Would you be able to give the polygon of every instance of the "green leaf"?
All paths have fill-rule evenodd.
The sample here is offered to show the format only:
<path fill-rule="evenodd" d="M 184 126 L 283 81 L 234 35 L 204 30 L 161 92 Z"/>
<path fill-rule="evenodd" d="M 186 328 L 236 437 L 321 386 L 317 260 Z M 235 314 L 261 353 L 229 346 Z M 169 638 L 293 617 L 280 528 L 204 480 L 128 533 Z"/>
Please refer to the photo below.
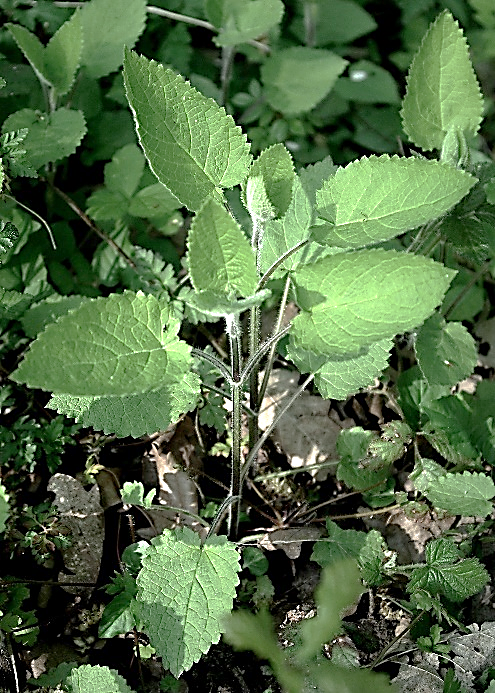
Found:
<path fill-rule="evenodd" d="M 452 540 L 442 538 L 431 541 L 427 544 L 425 552 L 426 566 L 416 568 L 413 572 L 407 587 L 409 593 L 425 590 L 434 596 L 439 593 L 445 596 L 451 601 L 460 602 L 480 591 L 489 580 L 488 572 L 476 558 L 462 559 L 459 549 Z"/>
<path fill-rule="evenodd" d="M 189 209 L 196 210 L 212 195 L 219 197 L 221 188 L 228 188 L 240 183 L 246 176 L 251 160 L 248 143 L 242 131 L 216 102 L 204 96 L 172 71 L 155 62 L 127 50 L 124 65 L 124 78 L 128 99 L 135 118 L 138 136 L 151 168 L 159 180 Z"/>
<path fill-rule="evenodd" d="M 299 269 L 296 280 L 298 303 L 303 310 L 293 321 L 293 333 L 295 344 L 318 354 L 333 356 L 360 352 L 362 348 L 385 338 L 390 338 L 400 331 L 410 330 L 423 322 L 441 301 L 455 272 L 427 258 L 378 249 L 358 251 L 330 256 Z"/>
<path fill-rule="evenodd" d="M 187 260 L 193 286 L 198 291 L 211 291 L 221 294 L 244 296 L 251 296 L 256 290 L 258 282 L 255 257 L 249 242 L 243 233 L 240 227 L 223 205 L 211 199 L 206 201 L 194 218 L 188 236 L 188 249 Z"/>
<path fill-rule="evenodd" d="M 282 0 L 207 0 L 205 9 L 209 19 L 220 31 L 218 36 L 214 40 L 218 46 L 233 46 L 259 37 L 265 34 L 271 29 L 281 22 L 284 11 L 284 6 Z"/>
<path fill-rule="evenodd" d="M 124 482 L 121 493 L 122 502 L 125 504 L 134 505 L 147 508 L 151 508 L 153 499 L 156 493 L 156 489 L 151 489 L 144 497 L 144 487 L 142 482 Z"/>
<path fill-rule="evenodd" d="M 362 578 L 367 585 L 378 586 L 384 582 L 384 577 L 382 568 L 385 561 L 385 552 L 388 548 L 381 534 L 376 530 L 371 530 L 366 533 L 366 540 L 359 554 L 359 566 Z"/>
<path fill-rule="evenodd" d="M 89 665 L 82 665 L 72 670 L 65 683 L 69 693 L 135 693 L 128 686 L 123 677 L 116 671 L 105 666 L 93 666 Z"/>
<path fill-rule="evenodd" d="M 344 400 L 350 395 L 371 384 L 384 370 L 388 364 L 389 352 L 393 345 L 389 338 L 375 343 L 358 355 L 354 356 L 329 359 L 323 356 L 319 357 L 312 353 L 298 347 L 291 338 L 288 347 L 287 356 L 296 366 L 300 372 L 305 373 L 310 372 L 315 374 L 315 384 L 322 397 L 329 399 Z"/>
<path fill-rule="evenodd" d="M 441 216 L 461 200 L 476 182 L 476 178 L 465 172 L 435 161 L 413 157 L 401 158 L 384 154 L 380 157 L 372 156 L 352 162 L 343 168 L 339 168 L 333 177 L 327 180 L 317 195 L 317 204 L 319 216 L 329 223 L 317 227 L 315 235 L 318 241 L 345 248 L 354 248 L 390 239 L 406 231 L 417 227 Z"/>
<path fill-rule="evenodd" d="M 9 116 L 3 125 L 3 131 L 18 130 L 27 127 L 29 131 L 22 145 L 26 150 L 26 164 L 37 170 L 48 163 L 57 161 L 74 153 L 86 133 L 86 125 L 84 117 L 81 111 L 61 108 L 50 114 L 46 114 L 30 109 L 24 109 L 16 112 Z"/>
<path fill-rule="evenodd" d="M 263 575 L 267 572 L 269 565 L 268 560 L 263 552 L 258 548 L 249 546 L 244 548 L 242 553 L 243 561 L 242 568 L 250 571 L 252 575 L 257 576 Z"/>
<path fill-rule="evenodd" d="M 473 516 L 485 517 L 493 510 L 493 503 L 489 502 L 495 494 L 495 485 L 491 478 L 481 473 L 464 471 L 463 473 L 449 473 L 431 482 L 424 492 L 426 496 L 435 507 L 442 509 L 454 515 Z"/>
<path fill-rule="evenodd" d="M 10 515 L 9 495 L 4 485 L 0 481 L 0 533 L 4 532 L 6 528 L 6 522 Z"/>
<path fill-rule="evenodd" d="M 135 596 L 137 591 L 136 582 L 134 578 L 126 572 L 118 577 L 120 583 L 119 590 L 115 597 L 105 606 L 98 628 L 98 636 L 102 638 L 111 638 L 132 631 L 134 627 L 139 627 L 134 614 L 133 605 L 135 605 Z M 114 578 L 115 584 L 118 578 Z M 113 588 L 111 594 L 115 594 Z M 109 592 L 108 586 L 106 591 Z"/>
<path fill-rule="evenodd" d="M 242 187 L 243 201 L 253 220 L 259 220 L 263 222 L 273 218 L 283 216 L 287 211 L 292 198 L 292 191 L 295 175 L 293 161 L 290 153 L 283 144 L 276 144 L 263 151 L 253 163 L 249 171 L 248 177 Z"/>
<path fill-rule="evenodd" d="M 323 643 L 331 641 L 337 634 L 341 624 L 340 614 L 344 608 L 354 603 L 363 591 L 356 562 L 352 560 L 338 562 L 331 566 L 326 567 L 322 572 L 319 584 L 315 591 L 315 600 L 317 607 L 317 615 L 310 619 L 303 620 L 299 629 L 302 641 L 297 653 L 297 659 L 301 662 L 306 662 L 314 657 L 321 649 Z"/>
<path fill-rule="evenodd" d="M 77 295 L 69 296 L 62 296 L 55 294 L 42 301 L 30 306 L 21 319 L 22 326 L 27 336 L 33 339 L 50 323 L 54 322 L 58 318 L 77 308 L 83 303 L 90 299 L 86 297 Z"/>
<path fill-rule="evenodd" d="M 15 245 L 21 235 L 15 225 L 10 222 L 0 220 L 0 263 L 2 260 L 2 255 L 8 256 L 9 253 Z"/>
<path fill-rule="evenodd" d="M 204 313 L 206 317 L 215 318 L 237 315 L 255 306 L 261 305 L 271 294 L 271 291 L 266 289 L 256 293 L 252 296 L 241 299 L 229 299 L 222 295 L 208 290 L 195 293 L 186 299 L 186 303 L 194 309 Z"/>
<path fill-rule="evenodd" d="M 81 14 L 77 9 L 73 16 L 62 25 L 50 40 L 45 48 L 37 37 L 21 25 L 5 24 L 40 80 L 54 88 L 59 96 L 67 93 L 73 84 L 77 70 L 80 64 L 83 41 Z"/>
<path fill-rule="evenodd" d="M 415 345 L 415 349 L 419 365 L 425 377 L 429 383 L 452 387 L 472 373 L 476 365 L 477 359 L 477 346 L 475 341 L 468 331 L 461 323 L 447 322 L 436 312 L 422 326 L 418 332 Z"/>
<path fill-rule="evenodd" d="M 167 376 L 167 382 L 159 388 L 136 395 L 119 397 L 75 397 L 71 395 L 63 394 L 52 397 L 47 406 L 67 416 L 74 418 L 84 426 L 102 430 L 106 434 L 114 434 L 120 437 L 130 436 L 137 438 L 143 435 L 149 435 L 159 430 L 166 430 L 170 424 L 176 423 L 182 414 L 195 408 L 199 402 L 200 382 L 198 376 L 191 371 L 191 358 L 189 354 L 190 349 L 184 342 L 177 340 L 174 348 L 168 350 L 170 368 Z"/>
<path fill-rule="evenodd" d="M 129 49 L 133 47 L 144 29 L 146 20 L 146 0 L 126 0 L 124 12 L 121 0 L 91 0 L 82 7 L 81 13 L 84 41 L 82 62 L 91 78 L 99 78 L 116 70 L 122 65 L 124 46 Z"/>
<path fill-rule="evenodd" d="M 170 316 L 168 304 L 157 300 L 154 296 L 127 291 L 123 294 L 114 294 L 106 298 L 98 298 L 82 304 L 79 308 L 49 325 L 31 346 L 22 363 L 11 376 L 13 380 L 56 393 L 80 396 L 136 395 L 151 390 L 158 390 L 174 372 L 175 366 L 173 359 L 174 350 L 180 348 L 191 349 L 177 338 L 178 322 Z"/>
<path fill-rule="evenodd" d="M 360 491 L 364 491 L 371 487 L 376 486 L 387 479 L 390 474 L 390 465 L 377 456 L 373 457 L 369 454 L 369 445 L 379 437 L 373 431 L 366 431 L 361 427 L 354 427 L 350 429 L 343 429 L 337 439 L 337 451 L 341 458 L 337 471 L 337 479 L 344 482 L 348 487 Z"/>
<path fill-rule="evenodd" d="M 335 87 L 335 92 L 343 99 L 360 103 L 385 104 L 396 104 L 400 103 L 400 99 L 397 84 L 391 74 L 383 68 L 367 60 L 361 60 L 352 64 L 348 71 L 348 77 L 341 77 L 338 81 Z"/>
<path fill-rule="evenodd" d="M 219 641 L 221 630 L 220 620 L 231 611 L 236 587 L 238 583 L 239 557 L 234 545 L 228 542 L 225 536 L 214 536 L 202 544 L 199 536 L 187 527 L 174 530 L 165 530 L 162 535 L 152 540 L 151 545 L 143 558 L 143 566 L 137 578 L 138 592 L 137 598 L 140 616 L 143 620 L 152 645 L 162 659 L 164 667 L 177 677 L 192 666 L 211 645 Z"/>
<path fill-rule="evenodd" d="M 313 108 L 330 92 L 338 77 L 349 63 L 336 54 L 326 50 L 297 46 L 271 53 L 261 68 L 261 73 L 265 96 L 268 102 L 273 109 L 281 112 L 285 115 L 295 115 L 307 112 Z"/>
<path fill-rule="evenodd" d="M 308 7 L 305 2 L 303 11 L 310 13 L 310 20 L 314 28 L 314 36 L 315 46 L 323 46 L 331 44 L 349 44 L 359 37 L 376 30 L 377 25 L 373 17 L 356 2 L 352 0 L 319 0 Z M 291 27 L 302 42 L 306 40 L 305 29 L 303 19 L 295 21 Z"/>
<path fill-rule="evenodd" d="M 332 565 L 344 559 L 357 559 L 366 541 L 366 533 L 361 531 L 342 529 L 334 522 L 327 517 L 326 524 L 328 538 L 321 539 L 314 543 L 313 550 L 310 560 L 317 562 L 322 567 Z"/>
<path fill-rule="evenodd" d="M 444 434 L 448 443 L 455 449 L 457 453 L 469 459 L 476 460 L 480 454 L 470 441 L 473 426 L 470 409 L 465 400 L 458 395 L 449 395 L 428 401 L 428 397 L 421 405 L 422 412 L 428 417 L 430 429 L 437 435 L 437 431 Z M 431 441 L 434 446 L 438 447 L 433 438 Z"/>
<path fill-rule="evenodd" d="M 445 138 L 450 130 L 475 134 L 478 130 L 483 116 L 483 101 L 478 83 L 470 60 L 468 45 L 458 24 L 448 11 L 443 11 L 430 27 L 411 65 L 407 79 L 407 89 L 401 112 L 404 130 L 411 140 L 424 150 L 441 149 Z"/>
<path fill-rule="evenodd" d="M 145 165 L 145 159 L 140 149 L 134 144 L 129 144 L 116 151 L 112 158 L 111 162 L 105 165 L 104 174 L 105 185 L 110 190 L 121 193 L 128 198 L 132 196 L 137 190 Z"/>
<path fill-rule="evenodd" d="M 160 183 L 156 183 L 139 190 L 132 199 L 128 210 L 131 215 L 152 219 L 158 217 L 170 215 L 173 211 L 177 210 L 181 205 L 177 199 L 165 186 Z"/>

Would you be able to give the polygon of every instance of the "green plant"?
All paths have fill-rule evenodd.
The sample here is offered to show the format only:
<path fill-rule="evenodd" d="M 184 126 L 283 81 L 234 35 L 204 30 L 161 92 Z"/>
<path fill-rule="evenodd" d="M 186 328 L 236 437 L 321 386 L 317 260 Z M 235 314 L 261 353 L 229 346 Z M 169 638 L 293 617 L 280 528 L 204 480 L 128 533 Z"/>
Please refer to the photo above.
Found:
<path fill-rule="evenodd" d="M 397 382 L 403 421 L 384 426 L 381 437 L 358 428 L 341 433 L 339 478 L 376 508 L 390 501 L 392 490 L 369 488 L 388 483 L 392 464 L 421 436 L 453 463 L 450 469 L 417 453 L 413 478 L 417 489 L 435 508 L 471 515 L 488 515 L 495 489 L 478 460 L 493 461 L 493 416 L 480 418 L 491 400 L 491 382 L 471 396 L 450 393 L 454 386 L 473 371 L 476 361 L 475 341 L 460 322 L 447 322 L 493 256 L 494 168 L 475 147 L 484 105 L 462 32 L 449 12 L 443 12 L 430 28 L 412 64 L 402 108 L 402 125 L 412 144 L 429 154 L 367 156 L 339 168 L 329 157 L 296 173 L 291 149 L 271 140 L 292 136 L 307 137 L 313 125 L 300 117 L 326 98 L 347 62 L 334 52 L 311 45 L 282 48 L 261 66 L 264 104 L 255 81 L 232 102 L 258 108 L 259 130 L 268 127 L 268 137 L 254 131 L 255 151 L 268 144 L 254 160 L 246 136 L 226 111 L 171 69 L 126 49 L 123 81 L 143 152 L 131 141 L 113 149 L 104 170 L 104 186 L 91 194 L 85 214 L 102 225 L 97 231 L 108 244 L 98 247 L 90 266 L 81 254 L 68 277 L 64 262 L 71 253 L 71 230 L 66 220 L 53 230 L 61 249 L 47 249 L 51 283 L 43 261 L 25 255 L 39 226 L 6 197 L 10 221 L 3 227 L 1 252 L 5 263 L 4 320 L 19 320 L 32 342 L 11 380 L 52 393 L 47 407 L 107 434 L 137 437 L 165 429 L 201 402 L 203 422 L 222 432 L 226 418 L 220 406 L 226 396 L 232 403 L 228 442 L 231 449 L 231 491 L 214 518 L 204 541 L 187 527 L 167 532 L 130 554 L 127 577 L 115 579 L 113 604 L 101 626 L 104 633 L 143 628 L 168 669 L 178 677 L 220 638 L 222 616 L 232 608 L 239 568 L 236 549 L 243 485 L 265 441 L 291 403 L 312 382 L 324 398 L 343 399 L 383 374 L 397 333 L 412 333 L 419 366 L 404 371 Z M 119 67 L 121 43 L 134 45 L 144 26 L 145 2 L 134 0 L 102 57 L 94 48 L 101 39 L 101 11 L 110 1 L 94 0 L 62 22 L 45 48 L 24 26 L 10 24 L 7 30 L 38 76 L 46 111 L 28 107 L 10 114 L 4 124 L 1 184 L 42 169 L 54 193 L 53 164 L 76 150 L 88 127 L 82 109 L 67 108 L 64 100 L 79 78 L 98 78 Z M 479 591 L 488 578 L 479 561 L 464 558 L 446 539 L 430 545 L 425 565 L 411 567 L 410 589 L 415 606 L 446 617 L 442 597 L 457 601 L 457 580 L 469 576 L 462 598 Z M 207 17 L 218 33 L 225 73 L 218 98 L 228 104 L 228 70 L 234 45 L 248 43 L 279 26 L 284 8 L 279 0 L 260 4 L 206 2 Z M 257 418 L 278 347 L 305 378 L 271 426 L 260 436 Z M 381 535 L 371 532 L 351 543 L 365 582 L 376 585 L 400 571 L 386 557 Z M 187 285 L 176 275 L 180 264 L 166 243 L 138 248 L 148 223 L 165 238 L 182 223 L 178 210 L 185 207 L 194 214 L 187 240 Z M 182 324 L 224 320 L 230 358 L 222 360 L 210 350 L 194 349 L 178 334 Z M 361 73 L 382 85 L 385 103 L 400 105 L 392 84 L 372 65 L 360 62 L 339 89 L 349 99 Z M 270 338 L 263 341 L 259 319 L 268 299 L 279 307 Z M 472 278 L 451 293 L 459 258 L 475 264 Z M 299 658 L 299 680 L 323 641 L 318 632 Z M 369 15 L 354 7 L 356 37 L 370 31 Z M 288 299 L 294 299 L 300 311 L 287 328 L 281 325 Z M 282 655 L 273 655 L 272 662 L 287 690 L 291 690 Z M 246 411 L 249 423 L 248 455 L 242 460 L 242 419 Z M 303 74 L 312 78 L 303 99 L 297 88 Z M 114 293 L 102 297 L 95 288 L 95 276 Z M 129 496 L 128 503 L 147 506 L 143 493 Z M 115 81 L 111 95 L 122 102 L 122 87 Z M 227 512 L 227 537 L 216 535 Z M 85 690 L 74 672 L 72 690 Z M 293 71 L 294 81 L 286 84 L 280 75 Z M 313 15 L 304 26 L 319 27 Z M 330 9 L 325 27 L 336 20 Z M 325 11 L 308 2 L 309 12 Z"/>

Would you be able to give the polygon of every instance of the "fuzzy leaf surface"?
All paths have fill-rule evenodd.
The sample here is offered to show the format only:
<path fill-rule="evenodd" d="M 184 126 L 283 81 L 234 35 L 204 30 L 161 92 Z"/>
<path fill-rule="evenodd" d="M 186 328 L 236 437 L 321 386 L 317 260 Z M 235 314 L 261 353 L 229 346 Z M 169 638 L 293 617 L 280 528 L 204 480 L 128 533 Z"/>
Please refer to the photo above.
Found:
<path fill-rule="evenodd" d="M 445 595 L 450 601 L 459 602 L 464 600 L 480 591 L 489 579 L 488 572 L 476 558 L 462 559 L 459 548 L 451 540 L 442 538 L 428 543 L 425 551 L 426 565 L 416 568 L 413 572 L 407 587 L 408 593 L 413 593 L 419 590 L 425 590 L 434 595 L 439 593 Z"/>
<path fill-rule="evenodd" d="M 483 113 L 483 101 L 477 79 L 470 60 L 467 42 L 458 24 L 448 11 L 444 11 L 430 27 L 411 65 L 407 79 L 407 88 L 401 113 L 404 130 L 413 143 L 425 150 L 441 149 L 445 138 L 450 131 L 458 131 L 475 134 L 479 128 Z"/>
<path fill-rule="evenodd" d="M 127 684 L 125 680 L 117 671 L 104 666 L 81 665 L 72 670 L 65 683 L 68 689 L 69 693 L 135 693 Z"/>
<path fill-rule="evenodd" d="M 491 478 L 481 473 L 464 471 L 463 473 L 449 473 L 433 481 L 429 485 L 425 491 L 426 497 L 438 508 L 445 510 L 453 515 L 474 516 L 484 517 L 492 512 L 493 504 L 490 500 L 495 494 L 495 485 Z"/>
<path fill-rule="evenodd" d="M 477 346 L 475 341 L 468 331 L 461 323 L 452 322 L 448 323 L 436 312 L 423 324 L 418 333 L 415 346 L 415 350 L 421 370 L 429 383 L 452 387 L 472 373 L 476 365 L 477 357 Z"/>
<path fill-rule="evenodd" d="M 233 46 L 261 36 L 280 23 L 284 12 L 284 6 L 281 0 L 207 0 L 206 5 L 207 16 L 216 27 L 220 29 L 219 35 L 213 40 L 219 46 Z"/>
<path fill-rule="evenodd" d="M 262 152 L 252 165 L 247 179 L 242 187 L 244 203 L 252 218 L 264 221 L 273 218 L 282 216 L 286 213 L 292 198 L 292 191 L 295 174 L 293 161 L 290 153 L 283 144 L 276 144 Z"/>
<path fill-rule="evenodd" d="M 364 352 L 354 356 L 329 359 L 323 356 L 319 357 L 311 352 L 298 347 L 291 339 L 289 342 L 287 356 L 302 373 L 315 373 L 315 384 L 321 396 L 327 399 L 343 400 L 349 395 L 354 393 L 358 390 L 371 384 L 375 378 L 381 374 L 388 364 L 389 352 L 393 345 L 391 339 L 385 339 L 370 345 Z"/>
<path fill-rule="evenodd" d="M 98 78 L 117 70 L 122 64 L 123 60 L 124 46 L 132 48 L 145 28 L 146 16 L 146 0 L 125 0 L 125 11 L 121 0 L 92 0 L 82 6 L 82 19 L 84 43 L 82 62 L 91 78 Z"/>
<path fill-rule="evenodd" d="M 37 170 L 48 163 L 57 161 L 74 153 L 86 133 L 86 124 L 85 119 L 81 111 L 61 108 L 50 114 L 46 114 L 30 109 L 23 109 L 12 114 L 3 124 L 3 131 L 18 130 L 26 127 L 29 131 L 23 142 L 23 147 L 26 151 L 26 164 Z"/>
<path fill-rule="evenodd" d="M 293 337 L 296 345 L 320 355 L 330 356 L 357 353 L 364 347 L 386 338 L 390 338 L 400 331 L 410 330 L 423 322 L 441 301 L 454 275 L 454 271 L 427 258 L 378 249 L 344 253 L 324 258 L 312 264 L 299 268 L 296 280 L 298 303 L 303 310 L 293 321 Z"/>
<path fill-rule="evenodd" d="M 146 631 L 164 666 L 177 677 L 192 666 L 211 645 L 220 639 L 221 619 L 231 611 L 236 587 L 238 583 L 239 557 L 234 545 L 228 542 L 225 536 L 215 536 L 202 544 L 199 536 L 186 526 L 175 530 L 165 530 L 162 535 L 152 540 L 151 545 L 143 557 L 143 566 L 137 578 L 138 592 L 137 598 L 140 615 L 146 625 Z"/>
<path fill-rule="evenodd" d="M 135 119 L 138 136 L 151 168 L 159 180 L 190 210 L 198 210 L 209 196 L 220 197 L 220 189 L 231 187 L 242 182 L 246 175 L 251 161 L 251 156 L 246 138 L 242 131 L 214 100 L 207 98 L 171 70 L 153 61 L 127 50 L 124 62 L 124 78 L 127 95 Z"/>
<path fill-rule="evenodd" d="M 281 112 L 285 115 L 295 115 L 309 111 L 317 105 L 331 90 L 339 76 L 344 70 L 348 62 L 331 51 L 300 46 L 296 46 L 272 53 L 261 68 L 261 73 L 266 99 L 273 109 Z"/>
<path fill-rule="evenodd" d="M 213 318 L 224 317 L 230 315 L 237 315 L 255 306 L 260 305 L 271 295 L 271 291 L 266 289 L 242 299 L 227 299 L 224 294 L 218 294 L 208 290 L 195 293 L 187 300 L 187 304 L 209 317 Z"/>
<path fill-rule="evenodd" d="M 31 346 L 23 361 L 12 376 L 13 380 L 56 393 L 80 396 L 136 395 L 165 385 L 170 375 L 176 372 L 173 354 L 176 349 L 189 351 L 191 349 L 177 338 L 178 322 L 170 316 L 168 306 L 151 295 L 146 296 L 142 293 L 127 292 L 85 302 L 76 310 L 60 318 L 57 322 L 50 324 Z"/>
<path fill-rule="evenodd" d="M 37 75 L 41 80 L 54 88 L 60 96 L 68 92 L 74 81 L 76 72 L 80 64 L 83 40 L 81 17 L 78 10 L 62 25 L 50 40 L 45 48 L 36 36 L 21 25 L 8 24 L 6 25 L 21 50 Z"/>
<path fill-rule="evenodd" d="M 354 248 L 387 240 L 439 217 L 461 200 L 476 182 L 476 178 L 465 172 L 435 161 L 412 157 L 402 158 L 385 154 L 379 157 L 372 156 L 352 162 L 343 168 L 339 168 L 333 177 L 329 178 L 317 194 L 318 215 L 328 223 L 317 227 L 317 240 L 332 246 Z"/>
<path fill-rule="evenodd" d="M 240 227 L 223 205 L 211 199 L 206 201 L 196 215 L 192 223 L 188 238 L 188 264 L 193 285 L 196 291 L 208 291 L 240 296 L 249 296 L 255 293 L 258 281 L 255 258 L 249 242 Z"/>

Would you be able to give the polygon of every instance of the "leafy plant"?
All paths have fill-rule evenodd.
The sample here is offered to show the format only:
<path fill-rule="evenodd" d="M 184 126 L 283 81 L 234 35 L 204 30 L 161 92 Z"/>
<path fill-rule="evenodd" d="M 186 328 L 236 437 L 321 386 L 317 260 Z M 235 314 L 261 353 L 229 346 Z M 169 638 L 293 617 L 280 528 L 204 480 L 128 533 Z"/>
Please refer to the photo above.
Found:
<path fill-rule="evenodd" d="M 401 373 L 397 387 L 402 420 L 382 427 L 381 437 L 361 428 L 341 432 L 338 479 L 363 494 L 373 509 L 389 503 L 391 467 L 411 444 L 415 450 L 414 484 L 424 499 L 444 512 L 488 516 L 495 487 L 478 460 L 494 460 L 492 382 L 468 396 L 451 390 L 476 367 L 476 342 L 461 322 L 449 321 L 474 282 L 489 268 L 495 246 L 493 236 L 495 167 L 478 152 L 476 138 L 483 118 L 483 101 L 463 33 L 449 11 L 442 12 L 429 28 L 411 64 L 401 111 L 402 126 L 412 145 L 426 153 L 400 157 L 386 149 L 339 166 L 329 157 L 296 171 L 295 161 L 306 164 L 303 143 L 330 105 L 324 101 L 332 89 L 343 102 L 369 103 L 372 90 L 380 91 L 379 102 L 399 111 L 398 91 L 389 74 L 365 60 L 340 79 L 349 62 L 330 47 L 366 34 L 376 25 L 365 9 L 353 2 L 309 3 L 295 12 L 291 31 L 306 34 L 306 45 L 277 46 L 263 61 L 258 75 L 231 102 L 244 109 L 240 123 L 252 123 L 253 109 L 268 138 L 252 128 L 246 134 L 229 113 L 228 73 L 234 47 L 263 49 L 260 34 L 276 36 L 285 8 L 280 0 L 245 2 L 206 1 L 205 12 L 223 60 L 221 89 L 210 98 L 174 70 L 131 50 L 145 28 L 145 0 L 132 0 L 114 24 L 110 40 L 101 33 L 116 4 L 111 0 L 92 0 L 59 23 L 46 47 L 25 25 L 7 24 L 10 38 L 30 64 L 40 84 L 29 105 L 9 114 L 4 123 L 0 183 L 5 194 L 15 176 L 42 176 L 57 195 L 104 240 L 90 263 L 75 247 L 73 232 L 65 219 L 53 230 L 57 248 L 46 247 L 46 260 L 32 249 L 40 219 L 7 195 L 1 237 L 4 324 L 17 319 L 32 342 L 10 377 L 14 382 L 51 393 L 47 407 L 108 435 L 137 437 L 164 430 L 201 404 L 202 422 L 224 432 L 227 415 L 220 410 L 225 397 L 232 403 L 227 436 L 231 448 L 229 493 L 203 538 L 187 527 L 171 530 L 128 552 L 127 573 L 112 583 L 113 600 L 101 624 L 104 637 L 135 628 L 145 630 L 166 667 L 178 678 L 220 638 L 224 615 L 232 609 L 239 572 L 238 538 L 244 483 L 263 445 L 292 402 L 312 383 L 324 398 L 341 400 L 383 375 L 397 334 L 411 335 L 418 365 Z M 267 614 L 235 616 L 228 638 L 268 658 L 286 691 L 300 691 L 307 679 L 324 692 L 344 684 L 352 691 L 365 684 L 387 688 L 385 681 L 362 670 L 349 671 L 317 659 L 321 644 L 337 635 L 339 609 L 357 597 L 360 588 L 354 566 L 335 562 L 346 555 L 358 560 L 364 582 L 373 586 L 406 571 L 412 606 L 446 616 L 443 600 L 458 601 L 478 592 L 489 577 L 477 558 L 465 558 L 452 541 L 442 538 L 427 545 L 425 564 L 397 568 L 378 532 L 361 533 L 327 522 L 328 537 L 313 550 L 315 561 L 336 565 L 325 573 L 316 598 L 321 612 L 303 626 L 291 662 L 277 646 Z M 86 133 L 93 138 L 95 161 L 106 160 L 103 187 L 90 194 L 85 212 L 54 184 L 54 164 L 75 152 Z M 129 140 L 111 148 L 92 121 L 91 91 L 97 80 L 120 67 L 124 43 L 123 86 L 116 78 L 107 96 L 130 105 L 141 150 L 137 147 L 123 111 L 107 111 L 103 130 L 127 122 Z M 258 417 L 278 349 L 305 378 L 261 436 Z M 229 354 L 225 358 L 187 343 L 188 324 L 224 322 Z M 129 688 L 111 670 L 79 666 L 66 681 L 71 690 Z M 184 267 L 164 240 L 182 223 L 181 207 L 191 214 Z M 51 472 L 60 445 L 61 417 L 44 429 L 43 444 Z M 33 426 L 27 418 L 16 425 L 30 445 L 20 463 L 33 467 L 36 460 Z M 278 308 L 271 335 L 263 341 L 260 317 L 269 300 Z M 453 465 L 449 468 L 418 454 L 420 436 Z M 124 490 L 124 501 L 148 508 L 151 498 L 135 487 Z M 459 258 L 476 265 L 472 278 L 456 286 Z M 289 326 L 282 323 L 289 299 L 299 310 Z M 248 412 L 248 454 L 243 458 L 242 421 Z M 227 513 L 227 536 L 216 535 Z M 4 438 L 12 446 L 12 431 L 3 431 Z M 148 224 L 160 238 L 148 239 Z M 63 265 L 70 256 L 74 272 Z"/>

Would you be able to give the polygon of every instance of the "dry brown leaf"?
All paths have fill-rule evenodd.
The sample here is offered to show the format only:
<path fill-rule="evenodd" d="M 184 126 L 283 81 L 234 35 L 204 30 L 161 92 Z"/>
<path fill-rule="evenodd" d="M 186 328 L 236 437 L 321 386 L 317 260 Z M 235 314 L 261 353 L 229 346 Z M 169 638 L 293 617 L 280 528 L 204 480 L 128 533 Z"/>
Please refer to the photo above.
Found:
<path fill-rule="evenodd" d="M 104 535 L 104 518 L 98 486 L 94 485 L 89 492 L 85 490 L 81 483 L 71 476 L 63 474 L 55 474 L 50 478 L 47 489 L 55 494 L 54 504 L 57 508 L 64 523 L 70 530 L 72 545 L 62 551 L 65 566 L 71 574 L 59 573 L 59 580 L 65 582 L 84 582 L 95 583 L 98 577 L 102 555 Z M 80 587 L 65 587 L 64 589 L 72 594 L 80 592 Z"/>
<path fill-rule="evenodd" d="M 312 465 L 337 458 L 336 447 L 336 439 L 342 428 L 350 426 L 353 422 L 346 423 L 334 421 L 329 415 L 330 401 L 304 391 L 284 415 L 271 436 L 288 458 L 290 465 L 294 468 Z M 276 415 L 298 388 L 299 374 L 283 369 L 274 369 L 271 374 L 260 412 L 259 425 L 262 430 L 266 430 Z"/>

